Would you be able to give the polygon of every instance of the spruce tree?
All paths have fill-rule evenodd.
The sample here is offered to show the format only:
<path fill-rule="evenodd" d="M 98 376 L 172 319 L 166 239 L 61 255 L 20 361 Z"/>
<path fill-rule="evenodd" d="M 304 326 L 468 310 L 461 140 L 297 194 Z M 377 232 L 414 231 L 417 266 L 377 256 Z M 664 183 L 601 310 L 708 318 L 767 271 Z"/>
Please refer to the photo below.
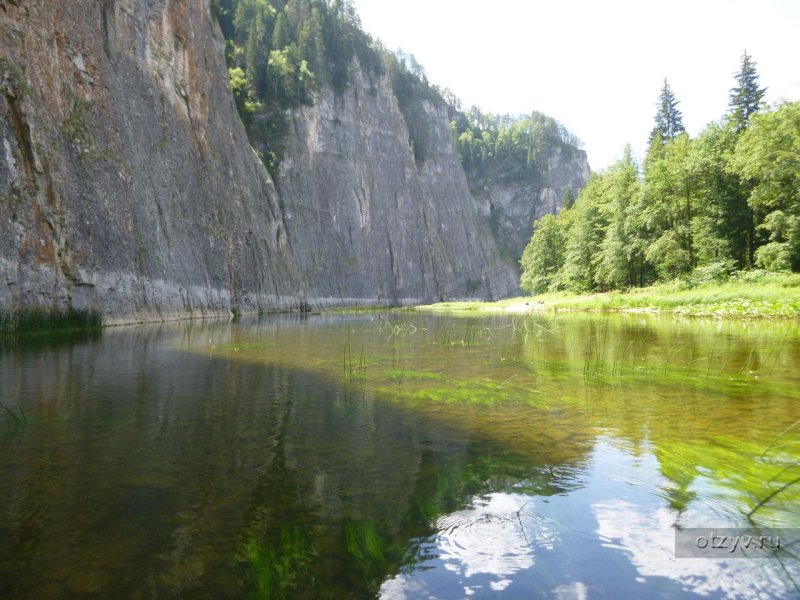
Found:
<path fill-rule="evenodd" d="M 766 88 L 758 88 L 758 74 L 756 70 L 756 62 L 745 52 L 742 57 L 740 70 L 736 75 L 737 86 L 731 89 L 729 105 L 731 109 L 730 116 L 735 128 L 739 130 L 743 129 L 748 125 L 751 115 L 760 109 Z"/>
<path fill-rule="evenodd" d="M 280 51 L 284 49 L 291 41 L 286 18 L 284 12 L 279 12 L 272 35 L 272 42 L 271 49 Z"/>
<path fill-rule="evenodd" d="M 656 124 L 650 135 L 649 142 L 652 144 L 654 140 L 659 139 L 662 143 L 675 138 L 681 133 L 685 131 L 682 119 L 682 112 L 677 108 L 678 102 L 669 86 L 668 82 L 665 78 L 664 85 L 661 91 L 657 105 L 658 109 L 655 119 Z"/>

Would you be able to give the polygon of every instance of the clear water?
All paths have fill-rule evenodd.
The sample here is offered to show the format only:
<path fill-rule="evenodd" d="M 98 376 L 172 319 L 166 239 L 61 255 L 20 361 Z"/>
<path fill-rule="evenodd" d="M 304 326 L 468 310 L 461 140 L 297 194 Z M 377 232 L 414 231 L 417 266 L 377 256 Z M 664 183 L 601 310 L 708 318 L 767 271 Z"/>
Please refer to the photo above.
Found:
<path fill-rule="evenodd" d="M 109 329 L 94 337 L 0 340 L 0 564 L 0 597 L 19 598 L 242 598 L 783 598 L 798 598 L 799 564 L 788 552 L 771 559 L 678 559 L 673 556 L 675 528 L 741 526 L 800 527 L 800 440 L 800 367 L 800 323 L 687 321 L 639 316 L 555 316 L 470 318 L 386 312 L 349 315 L 272 316 L 238 322 L 192 322 L 164 326 Z"/>

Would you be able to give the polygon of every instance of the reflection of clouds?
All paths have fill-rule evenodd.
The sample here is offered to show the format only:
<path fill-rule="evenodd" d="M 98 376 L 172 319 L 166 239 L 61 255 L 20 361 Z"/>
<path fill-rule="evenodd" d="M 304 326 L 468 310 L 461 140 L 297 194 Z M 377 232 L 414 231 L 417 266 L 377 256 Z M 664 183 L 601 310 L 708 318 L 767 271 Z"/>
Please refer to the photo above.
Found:
<path fill-rule="evenodd" d="M 435 524 L 439 532 L 432 540 L 431 553 L 437 555 L 436 566 L 447 571 L 452 579 L 450 585 L 459 585 L 463 595 L 470 596 L 481 590 L 503 591 L 512 583 L 511 576 L 534 565 L 534 547 L 552 548 L 556 541 L 553 525 L 542 517 L 533 515 L 531 497 L 501 493 L 494 493 L 473 499 L 472 507 L 440 517 Z M 394 599 L 421 597 L 432 598 L 440 597 L 424 583 L 424 578 L 400 575 L 382 584 L 381 598 Z"/>
<path fill-rule="evenodd" d="M 557 587 L 550 596 L 555 600 L 587 600 L 589 597 L 589 588 L 584 584 L 580 582 L 573 582 L 573 583 L 562 585 Z"/>
<path fill-rule="evenodd" d="M 597 532 L 607 547 L 618 549 L 629 555 L 631 561 L 642 577 L 665 577 L 676 581 L 688 592 L 703 595 L 723 593 L 727 596 L 746 599 L 776 598 L 785 597 L 789 591 L 788 583 L 783 583 L 780 567 L 769 559 L 675 559 L 675 533 L 673 528 L 676 518 L 673 510 L 663 507 L 651 509 L 619 500 L 611 500 L 596 504 L 592 508 L 598 523 Z"/>
<path fill-rule="evenodd" d="M 449 514 L 439 518 L 436 523 L 441 560 L 446 561 L 446 568 L 459 572 L 468 578 L 477 573 L 485 573 L 501 576 L 509 575 L 533 565 L 533 549 L 529 543 L 522 520 L 525 500 L 520 497 L 497 493 L 477 500 L 472 508 Z"/>
<path fill-rule="evenodd" d="M 551 496 L 499 493 L 473 498 L 469 508 L 440 517 L 435 523 L 438 533 L 424 541 L 422 560 L 412 571 L 386 581 L 380 590 L 382 599 L 441 599 L 475 597 L 535 597 L 543 600 L 634 599 L 651 597 L 674 598 L 736 598 L 744 600 L 794 598 L 796 594 L 778 562 L 770 559 L 675 559 L 674 523 L 711 527 L 730 522 L 735 505 L 718 489 L 730 484 L 713 484 L 710 477 L 698 476 L 692 484 L 699 497 L 679 516 L 666 501 L 663 491 L 670 483 L 660 472 L 657 456 L 640 448 L 634 456 L 629 449 L 599 439 L 582 484 L 564 494 Z M 800 580 L 797 563 L 788 566 L 796 579 Z"/>

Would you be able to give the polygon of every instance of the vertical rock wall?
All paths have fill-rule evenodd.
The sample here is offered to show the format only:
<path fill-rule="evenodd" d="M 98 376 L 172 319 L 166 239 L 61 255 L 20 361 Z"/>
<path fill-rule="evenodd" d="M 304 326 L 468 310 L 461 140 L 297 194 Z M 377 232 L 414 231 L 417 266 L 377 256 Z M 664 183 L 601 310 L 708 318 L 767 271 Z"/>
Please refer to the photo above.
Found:
<path fill-rule="evenodd" d="M 345 299 L 375 297 L 381 301 L 420 300 L 467 297 L 495 298 L 511 292 L 517 284 L 512 270 L 500 263 L 493 238 L 476 211 L 452 143 L 445 106 L 423 101 L 422 112 L 428 122 L 429 151 L 424 161 L 417 163 L 409 141 L 408 128 L 387 77 L 370 78 L 357 68 L 348 90 L 338 96 L 329 90 L 323 90 L 313 105 L 293 111 L 289 148 L 276 181 L 284 203 L 286 223 L 293 254 L 307 277 L 315 296 Z"/>
<path fill-rule="evenodd" d="M 209 0 L 0 0 L 0 309 L 27 307 L 97 309 L 108 323 L 314 306 L 411 302 L 470 297 L 495 298 L 513 291 L 517 284 L 513 268 L 502 262 L 488 223 L 473 200 L 451 142 L 446 108 L 427 101 L 415 113 L 426 115 L 430 150 L 424 161 L 415 163 L 407 127 L 386 77 L 371 78 L 358 70 L 344 94 L 321 90 L 314 105 L 292 111 L 288 153 L 274 182 L 250 147 L 229 90 L 222 35 L 210 15 Z"/>
<path fill-rule="evenodd" d="M 101 310 L 108 321 L 227 314 L 232 307 L 247 309 L 292 306 L 299 281 L 286 245 L 285 227 L 272 181 L 249 147 L 228 88 L 221 36 L 210 20 L 208 0 L 72 0 L 63 2 L 41 1 L 4 2 L 0 8 L 0 141 L 6 158 L 0 167 L 0 307 L 28 306 L 90 308 Z"/>

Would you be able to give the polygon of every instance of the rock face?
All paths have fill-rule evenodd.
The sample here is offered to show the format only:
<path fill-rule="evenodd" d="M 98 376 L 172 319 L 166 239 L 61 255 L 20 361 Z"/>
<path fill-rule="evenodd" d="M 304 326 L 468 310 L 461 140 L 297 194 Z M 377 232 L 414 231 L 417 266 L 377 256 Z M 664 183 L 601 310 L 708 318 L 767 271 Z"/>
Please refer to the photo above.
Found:
<path fill-rule="evenodd" d="M 191 0 L 54 1 L 0 2 L 1 83 L 0 94 L 0 141 L 5 157 L 0 163 L 0 307 L 44 306 L 99 309 L 110 322 L 227 313 L 233 307 L 245 309 L 291 306 L 301 282 L 288 247 L 282 212 L 271 180 L 250 149 L 228 88 L 221 35 L 211 25 L 208 3 Z"/>
<path fill-rule="evenodd" d="M 276 180 L 284 205 L 287 228 L 293 253 L 315 296 L 344 299 L 377 297 L 379 301 L 408 299 L 421 300 L 467 297 L 497 298 L 516 288 L 516 274 L 501 262 L 492 236 L 475 211 L 464 173 L 455 154 L 448 123 L 446 106 L 421 99 L 420 113 L 426 115 L 430 151 L 423 162 L 416 164 L 407 128 L 388 79 L 384 76 L 371 79 L 356 67 L 354 79 L 341 96 L 324 89 L 312 106 L 293 111 L 289 148 Z M 325 250 L 316 250 L 323 239 Z"/>
<path fill-rule="evenodd" d="M 533 223 L 546 214 L 555 214 L 562 206 L 565 194 L 569 190 L 574 198 L 587 182 L 591 173 L 585 152 L 571 146 L 554 145 L 546 159 L 547 165 L 544 174 L 509 177 L 504 173 L 492 172 L 470 179 L 470 186 L 479 214 L 488 221 L 502 257 L 518 261 L 531 237 Z"/>
<path fill-rule="evenodd" d="M 107 323 L 261 310 L 370 303 L 396 303 L 464 297 L 500 297 L 518 285 L 512 268 L 502 262 L 487 221 L 479 215 L 451 142 L 445 107 L 425 101 L 433 150 L 422 164 L 415 163 L 407 128 L 387 80 L 359 74 L 341 96 L 322 90 L 314 105 L 292 111 L 288 153 L 274 182 L 250 147 L 228 87 L 222 35 L 210 15 L 209 0 L 0 0 L 0 309 L 37 306 L 99 310 Z"/>

